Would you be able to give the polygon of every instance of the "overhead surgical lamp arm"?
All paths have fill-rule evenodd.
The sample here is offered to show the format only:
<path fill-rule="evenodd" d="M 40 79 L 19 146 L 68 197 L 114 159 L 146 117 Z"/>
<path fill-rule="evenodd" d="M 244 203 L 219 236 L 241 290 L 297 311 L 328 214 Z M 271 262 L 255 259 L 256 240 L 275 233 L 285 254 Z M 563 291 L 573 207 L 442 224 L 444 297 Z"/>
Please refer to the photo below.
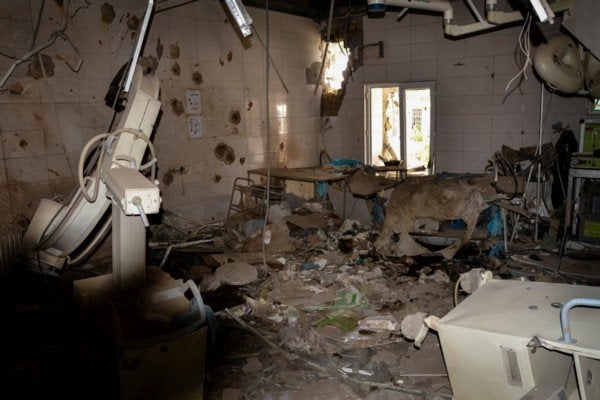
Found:
<path fill-rule="evenodd" d="M 379 11 L 383 11 L 386 5 L 402 7 L 412 9 L 416 9 L 439 12 L 442 12 L 444 16 L 444 24 L 451 24 L 453 20 L 453 6 L 446 0 L 431 0 L 427 2 L 423 2 L 410 0 L 368 0 L 369 9 L 372 10 L 377 7 Z M 383 6 L 383 9 L 380 7 Z"/>
<path fill-rule="evenodd" d="M 431 0 L 425 1 L 403 0 L 367 0 L 370 12 L 380 13 L 385 11 L 386 5 L 404 7 L 407 9 L 415 9 L 438 12 L 442 12 L 444 20 L 444 31 L 446 35 L 455 37 L 491 29 L 496 28 L 499 26 L 523 20 L 523 16 L 520 11 L 506 12 L 497 10 L 497 0 L 486 0 L 486 20 L 481 19 L 477 22 L 465 25 L 455 25 L 453 22 L 453 7 L 448 0 Z M 561 12 L 569 9 L 574 5 L 574 0 L 559 0 L 548 7 L 550 12 Z M 470 1 L 469 4 L 475 14 L 479 14 Z"/>

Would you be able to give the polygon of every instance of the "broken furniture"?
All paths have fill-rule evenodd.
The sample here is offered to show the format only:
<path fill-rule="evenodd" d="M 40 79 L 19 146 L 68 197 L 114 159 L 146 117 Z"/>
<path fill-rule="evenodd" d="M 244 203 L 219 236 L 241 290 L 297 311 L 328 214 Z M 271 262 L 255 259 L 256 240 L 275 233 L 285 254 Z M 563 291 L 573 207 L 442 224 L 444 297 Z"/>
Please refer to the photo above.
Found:
<path fill-rule="evenodd" d="M 243 219 L 260 219 L 264 217 L 268 199 L 269 204 L 279 203 L 284 200 L 284 193 L 282 188 L 273 187 L 269 187 L 269 193 L 267 193 L 267 187 L 260 185 L 256 185 L 252 179 L 239 177 L 234 180 L 226 221 L 226 225 L 229 225 L 232 215 L 232 211 L 240 214 Z"/>
<path fill-rule="evenodd" d="M 358 169 L 353 175 L 347 177 L 345 181 L 349 191 L 352 193 L 353 197 L 365 200 L 370 211 L 371 218 L 371 222 L 379 223 L 383 222 L 384 218 L 383 204 L 385 200 L 379 194 L 384 191 L 396 187 L 400 182 L 380 176 L 367 174 L 362 169 Z"/>
<path fill-rule="evenodd" d="M 248 170 L 248 179 L 252 175 L 256 175 L 264 177 L 270 175 L 271 179 L 280 179 L 284 181 L 283 191 L 287 192 L 294 183 L 308 183 L 311 185 L 308 188 L 304 187 L 297 188 L 310 198 L 316 194 L 318 202 L 325 203 L 327 196 L 328 185 L 334 183 L 344 181 L 346 175 L 333 173 L 320 167 L 305 167 L 303 168 L 271 168 L 270 172 L 265 168 Z"/>
<path fill-rule="evenodd" d="M 565 229 L 570 229 L 573 236 L 577 236 L 580 231 L 579 240 L 585 241 L 590 240 L 600 240 L 600 216 L 598 213 L 598 205 L 595 206 L 596 212 L 596 217 L 590 217 L 586 218 L 586 211 L 590 211 L 580 206 L 583 180 L 594 181 L 600 180 L 600 158 L 598 158 L 598 164 L 595 168 L 581 167 L 576 165 L 572 165 L 569 171 L 567 198 L 565 204 Z M 578 160 L 575 154 L 572 160 Z"/>
<path fill-rule="evenodd" d="M 600 328 L 599 309 L 590 308 L 600 306 L 600 288 L 562 284 L 500 280 L 490 280 L 442 318 L 427 315 L 423 320 L 426 325 L 438 332 L 453 392 L 454 398 L 464 400 L 479 400 L 483 397 L 501 400 L 525 399 L 546 400 L 590 400 L 600 398 L 600 344 L 597 333 Z"/>
<path fill-rule="evenodd" d="M 239 213 L 246 214 L 256 218 L 261 216 L 260 207 L 252 196 L 252 187 L 255 185 L 253 180 L 239 177 L 234 180 L 226 221 L 226 224 L 229 224 L 232 211 Z"/>
<path fill-rule="evenodd" d="M 385 165 L 381 166 L 376 166 L 374 167 L 377 173 L 385 173 L 386 178 L 388 172 L 394 173 L 396 180 L 400 180 L 406 178 L 408 169 L 404 163 L 398 160 L 398 162 L 395 166 L 395 163 L 388 161 L 384 161 Z"/>
<path fill-rule="evenodd" d="M 433 181 L 429 180 L 423 183 L 404 183 L 394 189 L 390 200 L 387 205 L 384 225 L 375 245 L 382 254 L 393 257 L 412 256 L 430 253 L 430 251 L 416 242 L 410 234 L 414 232 L 417 219 L 424 219 L 438 221 L 448 221 L 461 219 L 466 223 L 467 227 L 463 237 L 458 239 L 448 247 L 435 251 L 449 260 L 471 237 L 475 229 L 480 212 L 488 207 L 481 196 L 481 190 L 475 185 L 470 185 L 463 181 L 447 181 L 441 180 Z"/>
<path fill-rule="evenodd" d="M 508 210 L 512 218 L 513 230 L 509 240 L 514 242 L 520 229 L 524 226 L 531 226 L 532 239 L 536 242 L 539 238 L 539 225 L 542 218 L 548 220 L 550 224 L 556 225 L 557 221 L 549 220 L 550 198 L 545 196 L 546 190 L 544 189 L 550 182 L 556 159 L 556 153 L 551 142 L 543 144 L 539 142 L 538 146 L 523 147 L 517 150 L 503 145 L 501 151 L 495 152 L 488 168 L 488 172 L 494 173 L 495 179 L 494 185 L 498 192 L 504 193 L 507 206 L 503 208 L 505 215 Z M 499 181 L 502 176 L 504 181 Z M 535 181 L 535 186 L 530 184 Z"/>

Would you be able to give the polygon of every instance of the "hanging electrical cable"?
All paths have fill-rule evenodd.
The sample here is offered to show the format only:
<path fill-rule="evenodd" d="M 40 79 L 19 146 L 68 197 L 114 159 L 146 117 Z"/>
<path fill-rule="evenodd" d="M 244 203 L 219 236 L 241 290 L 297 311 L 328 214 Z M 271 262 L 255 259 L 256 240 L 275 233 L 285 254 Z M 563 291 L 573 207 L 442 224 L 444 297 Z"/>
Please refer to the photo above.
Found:
<path fill-rule="evenodd" d="M 266 259 L 266 245 L 271 239 L 271 232 L 267 228 L 270 206 L 271 174 L 271 157 L 270 118 L 270 97 L 269 93 L 270 87 L 269 83 L 270 65 L 270 33 L 269 10 L 269 0 L 266 0 L 265 5 L 265 15 L 266 34 L 265 43 L 265 85 L 266 117 L 265 130 L 267 146 L 267 171 L 266 194 L 266 203 L 263 228 L 262 243 L 262 253 L 263 265 L 267 266 Z"/>
<path fill-rule="evenodd" d="M 526 71 L 529 66 L 532 65 L 531 54 L 531 47 L 530 32 L 532 20 L 533 20 L 529 12 L 521 29 L 518 40 L 519 48 L 525 57 L 524 63 L 521 69 L 508 83 L 504 91 L 508 91 L 509 88 L 516 79 L 522 76 L 526 79 L 528 79 Z"/>

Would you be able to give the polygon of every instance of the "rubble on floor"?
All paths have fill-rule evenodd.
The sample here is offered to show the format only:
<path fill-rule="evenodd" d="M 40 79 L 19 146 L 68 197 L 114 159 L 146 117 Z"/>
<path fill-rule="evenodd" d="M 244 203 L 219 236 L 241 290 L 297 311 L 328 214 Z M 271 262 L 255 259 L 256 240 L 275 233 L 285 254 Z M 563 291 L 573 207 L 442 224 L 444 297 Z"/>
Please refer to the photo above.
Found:
<path fill-rule="evenodd" d="M 420 221 L 405 229 L 419 241 L 422 251 L 395 256 L 379 251 L 376 244 L 383 227 L 338 218 L 336 213 L 313 203 L 268 220 L 240 218 L 213 232 L 214 248 L 174 254 L 165 267 L 173 274 L 194 279 L 203 291 L 205 302 L 213 307 L 219 324 L 217 346 L 208 350 L 209 362 L 205 399 L 393 399 L 449 399 L 453 396 L 436 334 L 429 334 L 419 348 L 401 334 L 400 323 L 405 316 L 418 312 L 443 316 L 454 307 L 453 288 L 460 274 L 481 266 L 493 272 L 494 278 L 549 281 L 565 281 L 586 276 L 581 272 L 570 272 L 566 262 L 558 275 L 553 267 L 559 260 L 542 249 L 539 242 L 523 240 L 510 244 L 515 254 L 492 252 L 502 242 L 503 220 L 498 220 L 500 211 L 485 211 L 484 201 L 497 200 L 498 196 L 488 177 L 470 177 L 465 181 L 448 181 L 446 185 L 432 184 L 434 190 L 451 192 L 463 200 L 450 202 L 448 215 L 441 215 L 442 204 L 434 215 L 412 214 Z M 483 228 L 484 233 L 463 237 L 466 227 L 460 226 L 456 248 L 449 254 L 439 253 L 440 246 L 422 240 L 440 233 L 440 226 L 447 228 L 459 218 L 466 220 L 470 232 Z M 237 275 L 230 283 L 238 286 L 225 285 L 218 270 L 232 265 Z M 394 212 L 392 195 L 387 218 Z M 229 249 L 218 252 L 221 243 Z M 598 283 L 598 279 L 591 278 L 585 282 Z M 491 228 L 495 221 L 501 228 Z M 186 240 L 198 240 L 198 235 Z"/>
<path fill-rule="evenodd" d="M 567 241 L 563 250 L 557 228 L 542 219 L 537 239 L 533 234 L 533 213 L 513 200 L 523 191 L 524 181 L 506 175 L 429 176 L 405 180 L 380 198 L 388 213 L 382 225 L 341 217 L 342 202 L 331 204 L 307 201 L 292 207 L 278 198 L 265 221 L 260 208 L 231 215 L 227 224 L 198 225 L 167 211 L 150 229 L 148 262 L 177 279 L 193 280 L 201 290 L 203 301 L 212 308 L 215 317 L 210 319 L 204 399 L 392 399 L 404 400 L 453 398 L 437 334 L 428 334 L 418 348 L 402 334 L 401 323 L 406 316 L 419 312 L 442 317 L 466 296 L 457 284 L 460 274 L 480 268 L 492 271 L 494 278 L 599 285 L 597 249 L 579 248 L 576 242 Z M 417 244 L 417 252 L 386 252 L 384 247 L 400 247 L 409 236 Z M 89 273 L 85 266 L 78 270 L 67 270 L 60 276 L 67 280 L 70 273 Z M 16 362 L 10 367 L 16 375 L 29 367 Z M 426 206 L 428 201 L 437 201 L 437 206 Z M 396 230 L 396 223 L 404 223 L 401 231 Z"/>

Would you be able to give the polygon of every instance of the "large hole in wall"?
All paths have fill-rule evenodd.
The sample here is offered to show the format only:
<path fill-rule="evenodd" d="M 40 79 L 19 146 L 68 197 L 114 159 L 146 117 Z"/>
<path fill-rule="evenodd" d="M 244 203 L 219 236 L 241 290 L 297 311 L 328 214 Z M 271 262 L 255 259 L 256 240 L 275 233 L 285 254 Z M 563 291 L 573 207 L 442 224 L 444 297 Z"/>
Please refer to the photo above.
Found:
<path fill-rule="evenodd" d="M 323 70 L 322 82 L 323 86 L 323 90 L 321 98 L 321 116 L 337 116 L 340 109 L 345 92 L 346 79 L 349 73 L 349 50 L 343 47 L 344 42 L 340 42 L 330 43 L 327 49 L 326 65 Z"/>
<path fill-rule="evenodd" d="M 351 76 L 351 72 L 362 65 L 363 34 L 362 21 L 362 15 L 348 3 L 348 7 L 340 5 L 336 7 L 334 17 L 331 21 L 321 21 L 321 36 L 323 40 L 329 40 L 328 53 L 322 77 L 323 90 L 321 101 L 321 116 L 337 116 L 341 107 L 345 92 L 346 83 Z"/>

